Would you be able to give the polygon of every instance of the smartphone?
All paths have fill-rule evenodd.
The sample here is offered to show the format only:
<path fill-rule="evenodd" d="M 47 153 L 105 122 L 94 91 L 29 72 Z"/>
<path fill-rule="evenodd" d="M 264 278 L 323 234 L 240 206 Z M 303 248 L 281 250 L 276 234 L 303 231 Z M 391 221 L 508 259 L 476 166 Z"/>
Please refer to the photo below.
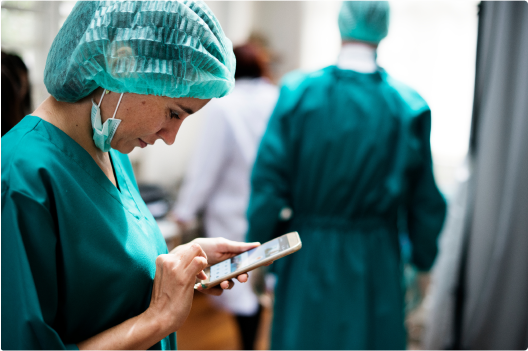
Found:
<path fill-rule="evenodd" d="M 299 236 L 297 232 L 292 232 L 276 238 L 248 251 L 204 269 L 207 279 L 200 282 L 195 285 L 195 289 L 200 285 L 205 289 L 212 287 L 219 284 L 223 281 L 233 278 L 241 274 L 252 270 L 273 261 L 295 252 L 301 249 L 302 244 Z"/>

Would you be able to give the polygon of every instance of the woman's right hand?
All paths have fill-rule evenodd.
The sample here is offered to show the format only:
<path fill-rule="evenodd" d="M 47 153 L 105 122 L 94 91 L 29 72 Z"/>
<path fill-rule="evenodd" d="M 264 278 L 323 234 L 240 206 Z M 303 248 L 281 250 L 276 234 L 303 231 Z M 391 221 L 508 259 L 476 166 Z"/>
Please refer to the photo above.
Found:
<path fill-rule="evenodd" d="M 138 349 L 147 349 L 181 327 L 189 314 L 192 302 L 196 277 L 203 279 L 207 278 L 203 270 L 207 265 L 207 258 L 205 253 L 197 243 L 189 243 L 178 247 L 169 254 L 159 255 L 156 260 L 156 269 L 150 305 L 146 311 L 96 335 L 77 343 L 78 349 L 96 350 L 94 349 L 111 350 L 121 349 L 125 350 Z"/>
<path fill-rule="evenodd" d="M 196 279 L 207 279 L 203 270 L 207 265 L 207 257 L 205 253 L 199 245 L 195 243 L 188 243 L 190 244 L 181 245 L 176 248 L 169 254 L 164 254 L 157 257 L 156 262 L 156 269 L 151 300 L 149 308 L 144 313 L 159 322 L 163 329 L 168 328 L 169 333 L 176 331 L 183 325 L 191 309 L 194 291 L 194 286 Z"/>

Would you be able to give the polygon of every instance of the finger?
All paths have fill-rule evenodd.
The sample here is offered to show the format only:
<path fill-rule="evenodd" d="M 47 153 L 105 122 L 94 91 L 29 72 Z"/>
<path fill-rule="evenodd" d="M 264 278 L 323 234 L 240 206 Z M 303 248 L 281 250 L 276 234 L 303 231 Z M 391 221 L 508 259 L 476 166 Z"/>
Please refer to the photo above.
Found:
<path fill-rule="evenodd" d="M 199 244 L 195 243 L 190 243 L 189 245 L 189 249 L 196 255 L 201 256 L 207 259 L 207 256 L 205 252 Z"/>
<path fill-rule="evenodd" d="M 220 296 L 223 292 L 223 289 L 218 286 L 213 287 L 208 289 L 204 289 L 204 288 L 200 286 L 195 290 L 197 290 L 205 294 L 216 296 Z"/>
<path fill-rule="evenodd" d="M 201 271 L 200 271 L 196 277 L 200 280 L 206 280 L 207 278 L 207 276 L 203 270 Z"/>
<path fill-rule="evenodd" d="M 231 280 L 225 280 L 227 281 L 223 281 L 220 285 L 221 288 L 223 289 L 227 289 L 227 290 L 231 289 L 234 285 L 234 282 Z"/>
<path fill-rule="evenodd" d="M 193 261 L 195 257 L 201 257 L 205 258 L 206 263 L 207 261 L 207 257 L 201 246 L 195 243 L 190 243 L 187 248 L 186 246 L 183 250 L 180 251 L 180 259 L 182 262 L 184 267 L 188 267 Z"/>
<path fill-rule="evenodd" d="M 268 266 L 272 264 L 273 262 L 274 264 L 274 261 L 270 261 L 272 262 L 269 262 L 262 266 Z"/>
<path fill-rule="evenodd" d="M 155 276 L 153 284 L 153 292 L 158 290 L 159 289 L 160 289 L 162 283 L 161 283 L 163 275 L 163 262 L 162 264 L 165 255 L 159 255 L 156 260 L 156 267 Z"/>
<path fill-rule="evenodd" d="M 247 282 L 249 278 L 248 273 L 244 273 L 242 274 L 237 276 L 237 280 L 241 283 L 243 283 Z"/>
<path fill-rule="evenodd" d="M 204 257 L 200 256 L 195 256 L 192 260 L 190 264 L 184 269 L 186 273 L 190 275 L 195 276 L 202 280 L 206 279 L 207 277 L 203 271 L 207 266 L 207 261 Z"/>
<path fill-rule="evenodd" d="M 255 242 L 249 243 L 232 241 L 227 239 L 221 238 L 224 240 L 219 240 L 218 245 L 219 251 L 226 253 L 232 253 L 236 254 L 244 252 L 254 248 L 260 246 L 260 242 Z"/>

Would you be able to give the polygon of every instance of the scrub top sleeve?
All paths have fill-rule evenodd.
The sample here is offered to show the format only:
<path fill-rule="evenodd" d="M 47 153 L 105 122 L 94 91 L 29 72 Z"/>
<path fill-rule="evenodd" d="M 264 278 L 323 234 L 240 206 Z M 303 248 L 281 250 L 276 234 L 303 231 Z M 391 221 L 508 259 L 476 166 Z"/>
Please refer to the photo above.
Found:
<path fill-rule="evenodd" d="M 290 187 L 289 180 L 291 176 L 291 156 L 289 119 L 292 103 L 288 89 L 283 87 L 277 104 L 261 141 L 252 173 L 251 180 L 251 192 L 247 214 L 248 220 L 248 232 L 245 241 L 252 242 L 256 241 L 265 242 L 283 233 L 277 232 L 279 227 L 279 215 L 282 209 L 291 206 L 289 202 L 290 194 Z"/>
<path fill-rule="evenodd" d="M 34 199 L 39 195 L 6 189 L 2 193 L 2 207 L 1 220 L 2 226 L 1 245 L 1 273 L 2 286 L 1 303 L 2 307 L 1 318 L 2 349 L 77 349 L 76 345 L 72 344 L 65 345 L 56 331 L 50 326 L 56 318 L 58 297 L 58 288 L 56 260 L 56 252 L 57 242 L 54 222 L 50 213 L 43 204 Z"/>
<path fill-rule="evenodd" d="M 230 146 L 234 139 L 227 120 L 222 109 L 212 106 L 206 110 L 207 114 L 204 123 L 203 133 L 200 137 L 196 151 L 191 158 L 189 168 L 186 174 L 174 212 L 178 218 L 184 221 L 191 221 L 205 205 L 220 177 L 223 166 L 225 165 L 229 155 Z"/>
<path fill-rule="evenodd" d="M 412 261 L 419 270 L 425 271 L 430 269 L 434 261 L 438 250 L 437 245 L 437 240 L 445 218 L 446 210 L 446 203 L 435 182 L 433 172 L 430 144 L 431 118 L 431 114 L 429 110 L 416 117 L 414 129 L 421 144 L 420 152 L 422 161 L 419 167 L 414 171 L 411 183 L 410 200 L 408 208 L 408 216 L 407 223 L 409 232 L 409 236 L 412 243 Z"/>

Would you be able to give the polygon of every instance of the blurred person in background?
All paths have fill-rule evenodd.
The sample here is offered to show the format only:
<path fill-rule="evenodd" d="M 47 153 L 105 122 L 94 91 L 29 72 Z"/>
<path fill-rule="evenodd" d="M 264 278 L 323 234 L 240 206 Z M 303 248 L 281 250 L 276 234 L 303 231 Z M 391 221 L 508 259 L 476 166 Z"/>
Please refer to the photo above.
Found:
<path fill-rule="evenodd" d="M 13 78 L 13 74 L 6 66 L 2 65 L 1 73 L 2 77 L 1 88 L 2 89 L 1 96 L 2 103 L 1 112 L 1 134 L 2 136 L 14 127 L 21 119 L 21 118 L 18 112 L 20 104 L 18 97 L 18 90 Z"/>
<path fill-rule="evenodd" d="M 252 191 L 248 210 L 249 226 L 247 240 L 267 241 L 286 232 L 298 231 L 303 243 L 303 250 L 275 262 L 277 277 L 271 341 L 271 349 L 405 349 L 404 300 L 399 241 L 399 232 L 406 231 L 412 244 L 412 263 L 421 270 L 429 270 L 437 253 L 437 239 L 445 217 L 446 205 L 433 177 L 430 143 L 431 112 L 426 102 L 411 88 L 395 80 L 376 64 L 376 50 L 379 43 L 388 33 L 389 19 L 389 6 L 387 2 L 343 2 L 338 21 L 343 46 L 336 64 L 312 73 L 292 73 L 283 79 L 279 99 L 261 143 L 252 175 Z"/>
<path fill-rule="evenodd" d="M 5 134 L 19 122 L 23 117 L 31 112 L 31 101 L 29 77 L 28 70 L 22 59 L 18 55 L 5 53 L 1 51 L 2 77 L 2 115 L 1 136 Z"/>
<path fill-rule="evenodd" d="M 31 103 L 31 85 L 29 81 L 29 72 L 27 67 L 21 57 L 16 54 L 7 54 L 6 57 L 7 61 L 16 82 L 18 86 L 18 94 L 20 99 L 21 111 L 24 116 L 32 112 Z"/>
<path fill-rule="evenodd" d="M 47 58 L 43 80 L 50 95 L 32 114 L 25 117 L 2 138 L 1 159 L 1 285 L 1 349 L 176 349 L 176 332 L 187 318 L 192 304 L 196 279 L 205 279 L 204 268 L 258 246 L 219 238 L 199 238 L 169 252 L 155 220 L 142 199 L 127 155 L 136 147 L 147 147 L 159 139 L 172 145 L 182 122 L 213 99 L 228 95 L 234 86 L 235 61 L 231 43 L 208 7 L 201 1 L 87 1 L 76 4 L 54 40 Z M 224 280 L 218 288 L 198 291 L 218 295 L 235 284 Z M 247 273 L 237 277 L 240 282 L 247 281 Z"/>
<path fill-rule="evenodd" d="M 254 44 L 246 44 L 233 48 L 236 59 L 235 88 L 229 96 L 212 102 L 204 109 L 206 116 L 203 131 L 184 180 L 173 215 L 183 230 L 197 218 L 198 213 L 204 211 L 203 221 L 207 238 L 222 237 L 236 241 L 243 241 L 247 228 L 246 214 L 250 190 L 250 176 L 258 146 L 278 97 L 277 88 L 268 81 L 267 58 L 262 48 Z M 229 311 L 236 317 L 242 339 L 242 349 L 253 349 L 260 318 L 261 310 L 258 299 L 249 284 L 239 284 L 228 293 L 218 296 L 210 296 L 216 305 Z"/>

